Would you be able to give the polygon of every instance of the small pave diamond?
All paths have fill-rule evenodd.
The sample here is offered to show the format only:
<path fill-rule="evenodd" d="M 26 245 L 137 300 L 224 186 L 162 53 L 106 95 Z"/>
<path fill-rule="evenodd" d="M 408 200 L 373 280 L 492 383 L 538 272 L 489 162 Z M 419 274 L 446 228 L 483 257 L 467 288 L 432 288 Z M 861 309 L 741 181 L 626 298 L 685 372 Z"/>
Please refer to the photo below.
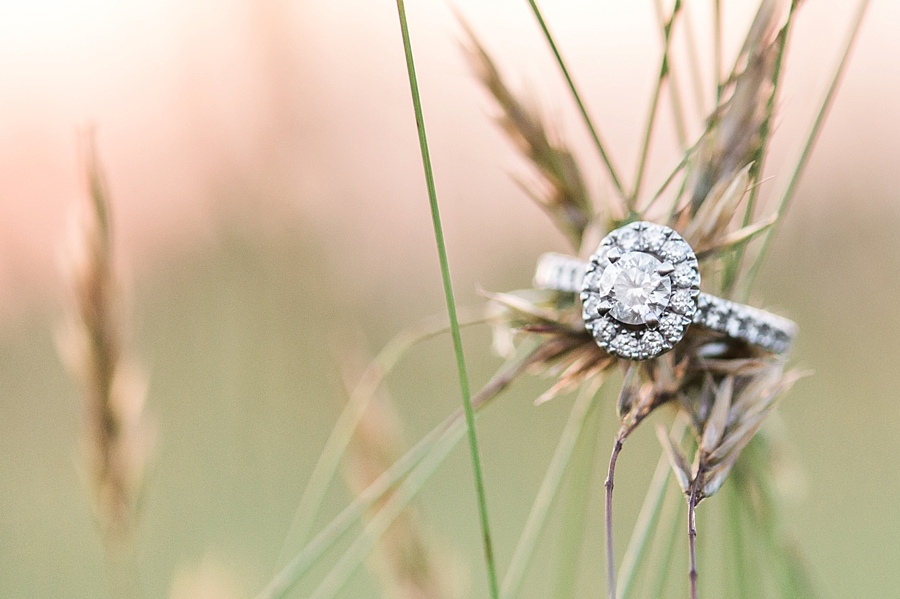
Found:
<path fill-rule="evenodd" d="M 591 289 L 597 289 L 600 283 L 601 279 L 603 275 L 603 271 L 596 270 L 588 273 L 585 277 L 584 282 L 584 286 Z"/>
<path fill-rule="evenodd" d="M 665 229 L 657 225 L 648 225 L 642 234 L 643 249 L 654 252 L 658 252 L 667 239 L 667 234 Z"/>
<path fill-rule="evenodd" d="M 638 230 L 632 227 L 621 230 L 616 239 L 617 243 L 624 251 L 629 252 L 637 249 L 639 238 Z"/>
<path fill-rule="evenodd" d="M 613 246 L 609 244 L 604 244 L 599 247 L 592 257 L 592 260 L 595 264 L 602 265 L 604 268 L 607 263 L 607 257 L 609 253 Z"/>
<path fill-rule="evenodd" d="M 623 331 L 617 335 L 610 345 L 610 348 L 623 357 L 631 357 L 636 354 L 638 347 L 637 341 L 632 333 Z"/>
<path fill-rule="evenodd" d="M 688 316 L 692 315 L 695 309 L 695 303 L 688 290 L 681 289 L 672 294 L 670 302 L 672 309 L 681 314 Z"/>
<path fill-rule="evenodd" d="M 683 262 L 676 267 L 672 275 L 672 281 L 676 286 L 685 288 L 694 285 L 695 281 L 699 282 L 699 276 L 693 265 L 689 262 Z"/>
<path fill-rule="evenodd" d="M 671 238 L 664 244 L 661 250 L 662 255 L 674 264 L 676 264 L 684 260 L 693 254 L 693 253 L 690 247 L 684 240 Z"/>
<path fill-rule="evenodd" d="M 741 319 L 737 316 L 732 316 L 728 321 L 725 328 L 727 333 L 731 336 L 737 338 L 741 336 L 741 331 L 743 325 Z"/>
<path fill-rule="evenodd" d="M 599 309 L 600 299 L 595 295 L 588 297 L 583 303 L 583 320 L 586 321 L 595 318 L 599 315 Z"/>
<path fill-rule="evenodd" d="M 641 350 L 652 356 L 658 355 L 664 347 L 664 340 L 660 333 L 653 331 L 648 331 L 643 337 L 641 343 Z"/>
<path fill-rule="evenodd" d="M 669 312 L 661 318 L 659 328 L 660 333 L 671 343 L 674 343 L 681 339 L 684 329 L 682 317 L 674 313 Z"/>
<path fill-rule="evenodd" d="M 592 328 L 595 338 L 605 343 L 609 343 L 615 336 L 617 332 L 617 327 L 608 319 L 604 318 L 594 322 Z"/>

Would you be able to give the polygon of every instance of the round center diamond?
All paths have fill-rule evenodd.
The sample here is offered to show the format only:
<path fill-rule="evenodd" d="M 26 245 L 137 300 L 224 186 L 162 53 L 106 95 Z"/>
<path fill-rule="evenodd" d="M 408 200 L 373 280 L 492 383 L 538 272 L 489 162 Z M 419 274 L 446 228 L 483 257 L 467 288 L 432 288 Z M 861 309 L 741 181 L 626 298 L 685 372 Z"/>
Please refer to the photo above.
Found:
<path fill-rule="evenodd" d="M 610 315 L 621 322 L 634 325 L 646 324 L 648 314 L 658 319 L 662 311 L 668 306 L 671 290 L 671 278 L 667 275 L 660 275 L 657 270 L 664 263 L 652 255 L 644 252 L 632 251 L 624 254 L 620 259 L 605 268 L 598 284 L 601 295 L 610 297 L 611 303 Z"/>

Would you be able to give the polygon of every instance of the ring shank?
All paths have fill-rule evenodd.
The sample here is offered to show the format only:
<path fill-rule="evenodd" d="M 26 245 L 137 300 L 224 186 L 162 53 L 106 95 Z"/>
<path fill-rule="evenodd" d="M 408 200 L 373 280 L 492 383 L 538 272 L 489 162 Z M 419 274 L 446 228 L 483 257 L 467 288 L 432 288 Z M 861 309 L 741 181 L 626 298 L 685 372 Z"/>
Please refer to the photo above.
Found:
<path fill-rule="evenodd" d="M 797 332 L 797 325 L 790 320 L 759 309 L 701 292 L 698 298 L 698 308 L 693 317 L 694 323 L 777 354 L 783 354 L 788 352 Z M 588 264 L 572 256 L 555 253 L 545 253 L 539 260 L 534 279 L 534 287 L 569 292 L 580 292 Z"/>

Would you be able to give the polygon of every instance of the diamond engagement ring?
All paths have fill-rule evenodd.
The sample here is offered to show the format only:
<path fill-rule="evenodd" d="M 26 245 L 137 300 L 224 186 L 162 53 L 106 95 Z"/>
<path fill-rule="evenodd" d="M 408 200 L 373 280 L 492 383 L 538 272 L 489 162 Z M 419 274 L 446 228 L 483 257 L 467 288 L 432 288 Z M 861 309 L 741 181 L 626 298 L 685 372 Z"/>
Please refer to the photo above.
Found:
<path fill-rule="evenodd" d="M 689 244 L 672 228 L 649 222 L 634 222 L 610 232 L 603 240 L 587 264 L 573 257 L 554 253 L 545 254 L 540 258 L 534 279 L 535 287 L 581 293 L 584 325 L 593 335 L 598 345 L 613 355 L 630 360 L 642 360 L 654 358 L 670 350 L 680 341 L 691 324 L 699 325 L 776 354 L 786 354 L 797 332 L 797 325 L 789 320 L 767 312 L 701 292 L 697 257 Z"/>

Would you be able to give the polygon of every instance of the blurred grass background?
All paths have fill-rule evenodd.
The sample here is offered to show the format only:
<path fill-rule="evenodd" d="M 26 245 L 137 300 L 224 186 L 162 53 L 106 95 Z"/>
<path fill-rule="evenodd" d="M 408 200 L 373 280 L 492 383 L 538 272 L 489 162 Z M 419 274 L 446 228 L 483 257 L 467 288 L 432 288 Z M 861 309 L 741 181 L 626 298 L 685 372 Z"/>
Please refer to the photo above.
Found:
<path fill-rule="evenodd" d="M 102 597 L 106 587 L 102 554 L 79 472 L 77 393 L 56 356 L 53 337 L 60 320 L 52 255 L 60 245 L 64 206 L 79 195 L 72 130 L 86 114 L 100 123 L 100 153 L 109 167 L 121 246 L 134 268 L 135 347 L 150 375 L 149 407 L 159 435 L 143 508 L 138 550 L 146 597 L 167 597 L 177 574 L 211 561 L 228 572 L 243 595 L 253 595 L 271 575 L 296 503 L 343 401 L 335 359 L 347 334 L 359 331 L 373 353 L 396 332 L 443 307 L 392 6 L 232 2 L 216 7 L 200 2 L 127 18 L 157 26 L 192 23 L 194 67 L 217 92 L 180 91 L 167 101 L 135 102 L 145 84 L 154 88 L 185 55 L 173 51 L 143 83 L 121 84 L 129 62 L 165 44 L 165 36 L 110 67 L 89 48 L 83 57 L 52 58 L 65 47 L 21 58 L 10 41 L 2 48 L 3 63 L 32 74 L 37 85 L 13 68 L 3 96 L 13 109 L 41 90 L 55 94 L 68 89 L 55 68 L 74 64 L 92 85 L 117 83 L 67 98 L 78 109 L 35 108 L 9 129 L 29 144 L 3 146 L 0 184 L 5 235 L 0 338 L 0 597 Z M 792 472 L 787 512 L 825 597 L 890 597 L 900 588 L 900 468 L 899 368 L 900 220 L 896 140 L 897 42 L 887 35 L 899 11 L 876 2 L 834 113 L 756 291 L 756 301 L 789 314 L 802 328 L 793 361 L 816 371 L 785 396 L 780 415 L 798 470 Z M 485 100 L 463 68 L 445 6 L 411 11 L 414 44 L 421 40 L 423 87 L 457 293 L 463 306 L 479 304 L 476 285 L 500 291 L 528 286 L 536 255 L 565 246 L 507 176 L 517 163 L 484 112 Z M 507 563 L 569 409 L 571 397 L 532 407 L 545 382 L 528 380 L 509 392 L 478 421 L 490 510 L 501 572 Z M 610 124 L 611 145 L 623 158 L 630 147 L 628 102 L 652 81 L 655 40 L 651 10 L 592 15 L 597 28 L 641 30 L 643 38 L 607 40 L 587 25 L 576 3 L 564 3 L 547 14 L 567 42 L 598 121 Z M 425 489 L 420 504 L 435 539 L 458 556 L 476 597 L 485 586 L 469 460 L 462 445 Z M 459 404 L 449 338 L 438 338 L 413 353 L 388 381 L 412 443 Z M 787 163 L 828 66 L 809 60 L 824 49 L 816 40 L 842 30 L 838 2 L 801 13 L 772 171 Z M 522 3 L 472 10 L 487 42 L 524 71 L 549 108 L 563 107 L 559 121 L 588 164 L 593 158 L 561 92 L 545 92 L 541 75 L 557 82 L 547 58 L 524 60 L 546 53 Z M 648 426 L 622 456 L 616 501 L 620 522 L 633 522 L 660 450 Z M 463 331 L 474 386 L 484 382 L 499 365 L 485 329 Z M 589 507 L 584 587 L 599 588 L 602 501 Z M 621 80 L 611 91 L 599 74 L 621 75 L 614 62 L 632 50 L 648 81 Z M 249 14 L 253 35 L 236 46 L 208 41 Z M 99 15 L 88 32 L 104 32 L 123 16 L 96 1 L 87 13 Z M 600 463 L 604 463 L 612 434 L 613 406 L 607 401 L 601 410 Z M 522 597 L 544 597 L 551 581 L 537 566 L 526 581 Z M 557 513 L 534 563 L 554 565 Z M 368 573 L 361 573 L 342 597 L 373 597 Z M 350 495 L 337 485 L 319 523 L 346 505 Z M 160 108 L 187 98 L 195 102 L 172 113 Z M 619 546 L 624 547 L 630 526 L 618 526 Z M 37 28 L 47 18 L 26 15 Z"/>

